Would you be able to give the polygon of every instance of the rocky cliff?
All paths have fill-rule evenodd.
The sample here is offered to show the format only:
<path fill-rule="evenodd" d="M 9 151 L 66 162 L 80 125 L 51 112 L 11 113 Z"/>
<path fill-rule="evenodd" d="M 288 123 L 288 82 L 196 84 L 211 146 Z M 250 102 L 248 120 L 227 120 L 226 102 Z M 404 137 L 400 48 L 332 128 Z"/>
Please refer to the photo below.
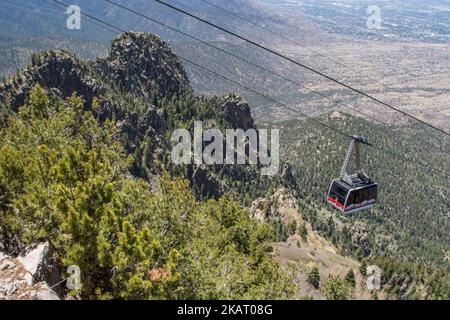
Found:
<path fill-rule="evenodd" d="M 101 98 L 107 98 L 119 89 L 124 94 L 138 95 L 146 103 L 151 93 L 156 91 L 160 96 L 169 97 L 173 95 L 186 95 L 192 92 L 184 69 L 177 56 L 173 54 L 169 46 L 158 37 L 154 35 L 141 33 L 124 33 L 113 40 L 109 55 L 105 58 L 86 62 L 79 59 L 71 53 L 54 50 L 33 55 L 32 64 L 0 85 L 0 101 L 5 104 L 11 104 L 16 111 L 24 103 L 28 93 L 34 85 L 39 84 L 48 91 L 52 91 L 64 98 L 76 93 L 84 98 L 89 107 L 94 97 Z M 113 98 L 110 103 L 118 104 Z"/>
<path fill-rule="evenodd" d="M 76 58 L 73 54 L 60 51 L 48 51 L 33 56 L 31 65 L 21 72 L 4 83 L 0 84 L 0 102 L 10 105 L 16 111 L 25 103 L 28 93 L 37 83 L 48 91 L 56 94 L 62 97 L 67 97 L 71 95 L 75 92 L 83 97 L 90 106 L 93 98 L 103 96 L 107 89 L 94 77 L 90 75 L 91 71 L 84 62 Z"/>
<path fill-rule="evenodd" d="M 108 56 L 104 59 L 100 59 L 95 63 L 95 67 L 104 79 L 113 83 L 115 87 L 123 91 L 137 95 L 145 99 L 149 99 L 151 91 L 156 91 L 157 95 L 164 97 L 169 97 L 175 95 L 186 95 L 192 92 L 186 73 L 178 57 L 174 55 L 170 47 L 156 35 L 143 33 L 125 33 L 120 35 L 113 40 L 111 49 Z"/>
<path fill-rule="evenodd" d="M 6 125 L 8 114 L 16 111 L 24 104 L 31 89 L 38 84 L 55 97 L 65 98 L 75 93 L 83 97 L 85 101 L 85 109 L 93 111 L 102 123 L 107 119 L 114 119 L 123 136 L 123 140 L 127 151 L 134 156 L 135 160 L 131 174 L 150 180 L 164 170 L 171 170 L 171 166 L 166 162 L 170 155 L 170 132 L 175 129 L 192 125 L 193 121 L 200 120 L 219 128 L 248 129 L 256 127 L 249 106 L 240 95 L 232 94 L 222 97 L 203 98 L 195 97 L 184 68 L 180 60 L 172 51 L 169 45 L 153 34 L 128 32 L 118 36 L 113 40 L 108 56 L 94 61 L 82 61 L 72 54 L 64 51 L 51 51 L 35 54 L 30 65 L 0 85 L 0 125 Z M 181 173 L 191 181 L 193 187 L 201 197 L 216 197 L 233 188 L 238 193 L 245 192 L 257 196 L 267 186 L 268 181 L 261 183 L 257 167 L 237 166 L 217 166 L 203 168 L 191 167 Z M 254 181 L 256 186 L 244 186 L 241 181 Z"/>

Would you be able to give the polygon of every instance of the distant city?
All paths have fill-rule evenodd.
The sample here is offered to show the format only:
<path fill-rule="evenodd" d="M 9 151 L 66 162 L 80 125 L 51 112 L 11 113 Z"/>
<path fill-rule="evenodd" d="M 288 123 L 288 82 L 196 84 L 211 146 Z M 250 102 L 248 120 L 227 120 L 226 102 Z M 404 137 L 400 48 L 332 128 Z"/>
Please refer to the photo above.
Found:
<path fill-rule="evenodd" d="M 260 0 L 258 1 L 275 5 L 296 7 L 306 16 L 331 32 L 367 39 L 391 41 L 400 40 L 416 40 L 437 43 L 448 43 L 450 39 L 450 2 L 442 0 L 432 1 L 403 1 L 395 0 L 391 1 L 347 0 L 320 1 L 314 0 Z M 374 5 L 380 8 L 382 20 L 382 32 L 374 32 L 366 27 L 367 8 Z"/>

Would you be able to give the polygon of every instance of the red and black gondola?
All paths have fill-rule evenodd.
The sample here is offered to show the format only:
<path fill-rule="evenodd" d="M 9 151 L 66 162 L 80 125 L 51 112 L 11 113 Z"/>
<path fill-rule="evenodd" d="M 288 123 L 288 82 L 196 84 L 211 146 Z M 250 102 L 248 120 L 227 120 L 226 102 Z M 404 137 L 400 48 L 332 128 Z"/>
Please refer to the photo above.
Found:
<path fill-rule="evenodd" d="M 365 144 L 370 145 L 366 138 L 355 136 L 354 135 L 349 149 L 339 178 L 333 180 L 329 189 L 327 199 L 328 203 L 335 208 L 345 213 L 352 213 L 371 208 L 373 206 L 378 202 L 378 184 L 366 175 L 361 166 L 360 161 L 360 144 Z M 347 174 L 347 167 L 353 152 L 355 150 L 355 165 L 357 173 L 352 175 Z"/>

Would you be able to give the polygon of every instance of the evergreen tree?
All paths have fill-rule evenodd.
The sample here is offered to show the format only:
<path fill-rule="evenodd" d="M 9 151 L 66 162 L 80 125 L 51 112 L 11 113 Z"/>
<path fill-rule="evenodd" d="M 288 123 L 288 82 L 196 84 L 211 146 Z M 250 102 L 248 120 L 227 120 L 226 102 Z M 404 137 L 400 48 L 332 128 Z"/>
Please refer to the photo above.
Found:
<path fill-rule="evenodd" d="M 350 300 L 354 298 L 351 287 L 347 282 L 343 280 L 338 276 L 330 275 L 327 280 L 323 287 L 323 291 L 326 296 L 327 300 Z"/>
<path fill-rule="evenodd" d="M 366 276 L 367 270 L 367 264 L 366 260 L 363 260 L 360 267 L 360 273 L 364 276 Z"/>
<path fill-rule="evenodd" d="M 320 285 L 320 275 L 318 267 L 314 267 L 308 275 L 307 279 L 308 283 L 312 285 L 315 289 L 318 289 Z"/>
<path fill-rule="evenodd" d="M 346 274 L 345 281 L 350 284 L 351 287 L 355 288 L 356 284 L 355 275 L 353 269 L 350 269 L 348 273 Z"/>
<path fill-rule="evenodd" d="M 307 240 L 307 229 L 305 224 L 304 222 L 301 226 L 300 230 L 300 234 L 302 241 L 306 242 Z"/>

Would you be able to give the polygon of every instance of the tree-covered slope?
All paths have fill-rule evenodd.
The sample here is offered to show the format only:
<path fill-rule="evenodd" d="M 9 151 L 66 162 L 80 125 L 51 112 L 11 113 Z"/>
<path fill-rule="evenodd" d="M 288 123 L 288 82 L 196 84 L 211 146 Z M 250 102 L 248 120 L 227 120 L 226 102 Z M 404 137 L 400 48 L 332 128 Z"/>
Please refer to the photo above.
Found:
<path fill-rule="evenodd" d="M 107 57 L 87 63 L 69 52 L 51 51 L 33 55 L 32 64 L 0 85 L 0 99 L 2 108 L 0 136 L 0 251 L 13 255 L 21 254 L 29 245 L 46 241 L 55 252 L 56 265 L 63 270 L 70 265 L 78 265 L 83 271 L 83 287 L 75 292 L 65 292 L 79 298 L 162 299 L 258 299 L 294 297 L 294 285 L 271 255 L 274 232 L 270 225 L 256 223 L 240 204 L 241 198 L 233 199 L 240 187 L 232 182 L 245 180 L 239 168 L 221 168 L 173 167 L 170 161 L 170 133 L 177 128 L 192 128 L 193 120 L 202 120 L 219 127 L 247 128 L 254 125 L 248 106 L 240 96 L 217 97 L 209 99 L 195 97 L 182 65 L 166 43 L 153 34 L 127 33 L 116 38 Z M 259 177 L 257 168 L 245 168 L 246 174 Z M 225 191 L 235 191 L 225 197 Z"/>
<path fill-rule="evenodd" d="M 319 120 L 348 134 L 356 134 L 368 137 L 376 148 L 363 148 L 363 163 L 367 172 L 379 183 L 379 203 L 373 210 L 351 215 L 335 214 L 342 220 L 348 222 L 363 221 L 368 224 L 374 254 L 392 256 L 403 260 L 437 264 L 448 267 L 447 255 L 450 249 L 450 224 L 448 218 L 450 207 L 450 170 L 449 144 L 447 139 L 417 125 L 399 126 L 384 126 L 375 124 L 350 116 L 336 113 L 332 116 L 324 116 Z M 302 193 L 326 206 L 325 197 L 332 179 L 338 177 L 350 140 L 310 120 L 296 120 L 281 124 L 282 151 L 284 160 L 291 162 L 297 173 Z M 399 134 L 401 130 L 408 132 L 409 136 Z"/>
<path fill-rule="evenodd" d="M 408 159 L 406 163 L 376 149 L 367 152 L 367 170 L 381 183 L 380 204 L 374 211 L 347 217 L 340 214 L 331 215 L 323 200 L 330 180 L 337 175 L 349 141 L 317 126 L 315 122 L 298 120 L 274 125 L 281 128 L 283 158 L 294 165 L 296 176 L 287 164 L 279 176 L 262 178 L 258 166 L 220 165 L 212 166 L 198 165 L 176 166 L 171 161 L 171 133 L 178 128 L 193 130 L 194 121 L 203 120 L 205 128 L 256 128 L 249 106 L 240 95 L 205 97 L 196 96 L 183 65 L 168 44 L 155 35 L 142 33 L 124 33 L 115 38 L 107 55 L 94 61 L 86 61 L 67 51 L 48 51 L 33 55 L 32 63 L 0 85 L 0 121 L 2 157 L 0 163 L 0 231 L 1 249 L 17 255 L 30 243 L 49 241 L 56 250 L 60 265 L 78 264 L 86 269 L 90 277 L 79 298 L 202 298 L 254 299 L 291 297 L 295 288 L 271 257 L 273 240 L 282 240 L 290 226 L 281 224 L 259 224 L 250 218 L 247 209 L 255 198 L 271 195 L 281 184 L 299 198 L 299 211 L 312 226 L 342 249 L 341 254 L 372 261 L 377 258 L 389 272 L 395 297 L 410 297 L 395 290 L 405 282 L 405 275 L 416 269 L 394 264 L 389 259 L 410 262 L 426 262 L 428 269 L 438 265 L 444 266 L 449 241 L 448 208 L 448 156 L 441 152 L 430 152 L 423 139 L 448 152 L 448 143 L 425 130 L 414 127 L 405 128 L 417 139 L 403 140 L 391 137 L 390 128 L 376 125 L 344 115 L 320 119 L 350 134 L 363 134 L 371 138 L 376 145 L 393 151 Z M 423 278 L 432 293 L 417 298 L 444 296 L 448 291 L 441 283 L 446 274 L 435 268 L 436 276 Z M 428 162 L 433 170 L 420 170 L 419 163 Z"/>
<path fill-rule="evenodd" d="M 132 159 L 127 153 L 119 137 L 115 121 L 105 121 L 102 126 L 92 111 L 84 111 L 84 101 L 75 95 L 65 100 L 57 98 L 51 99 L 41 87 L 37 86 L 31 92 L 26 104 L 20 108 L 19 113 L 8 118 L 8 127 L 0 130 L 0 250 L 13 254 L 21 251 L 24 246 L 45 241 L 50 243 L 55 253 L 55 263 L 63 270 L 72 265 L 78 265 L 83 273 L 83 287 L 65 294 L 79 298 L 93 299 L 285 299 L 294 296 L 294 285 L 271 256 L 273 233 L 268 225 L 256 223 L 239 204 L 229 197 L 202 202 L 195 199 L 186 180 L 169 178 L 166 173 L 159 181 L 159 192 L 152 192 L 149 182 L 130 175 Z"/>

